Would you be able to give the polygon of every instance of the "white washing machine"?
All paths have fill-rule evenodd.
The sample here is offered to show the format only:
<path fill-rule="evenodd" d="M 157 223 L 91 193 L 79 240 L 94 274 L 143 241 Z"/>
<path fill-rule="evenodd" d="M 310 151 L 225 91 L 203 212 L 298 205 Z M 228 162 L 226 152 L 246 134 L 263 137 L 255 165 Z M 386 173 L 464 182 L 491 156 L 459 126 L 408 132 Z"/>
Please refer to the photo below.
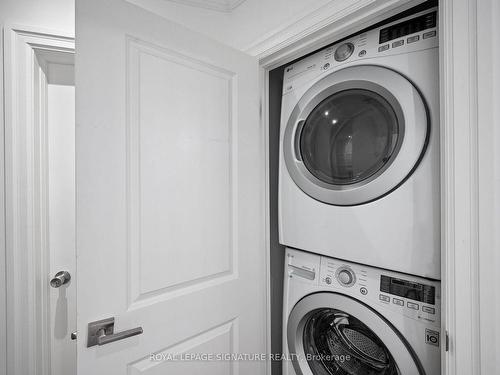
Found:
<path fill-rule="evenodd" d="M 440 331 L 440 282 L 393 272 L 287 248 L 285 262 L 283 343 L 284 349 L 283 375 L 356 375 L 363 374 L 378 375 L 440 375 L 440 357 L 441 348 Z"/>
<path fill-rule="evenodd" d="M 440 190 L 438 50 L 437 9 L 431 9 L 358 35 L 312 55 L 286 68 L 284 75 L 280 138 L 279 203 L 279 241 L 284 245 L 317 253 L 440 280 Z"/>

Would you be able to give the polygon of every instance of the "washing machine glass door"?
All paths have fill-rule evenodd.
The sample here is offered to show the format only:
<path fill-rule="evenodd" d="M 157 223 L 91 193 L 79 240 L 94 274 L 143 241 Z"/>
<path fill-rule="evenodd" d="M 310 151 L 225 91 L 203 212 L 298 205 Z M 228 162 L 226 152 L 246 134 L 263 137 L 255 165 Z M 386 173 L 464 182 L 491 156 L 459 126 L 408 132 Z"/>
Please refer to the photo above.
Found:
<path fill-rule="evenodd" d="M 429 133 L 426 107 L 418 91 L 406 78 L 391 70 L 376 66 L 358 66 L 340 70 L 323 78 L 304 94 L 292 113 L 287 125 L 283 142 L 286 166 L 295 183 L 305 192 L 314 198 L 329 204 L 342 205 L 357 205 L 380 198 L 397 187 L 411 174 L 424 152 Z"/>
<path fill-rule="evenodd" d="M 381 375 L 415 375 L 424 373 L 421 366 L 403 336 L 384 318 L 372 309 L 360 302 L 346 296 L 334 293 L 318 293 L 306 297 L 295 306 L 290 315 L 288 326 L 288 344 L 294 367 L 298 375 L 356 375 L 360 374 Z"/>

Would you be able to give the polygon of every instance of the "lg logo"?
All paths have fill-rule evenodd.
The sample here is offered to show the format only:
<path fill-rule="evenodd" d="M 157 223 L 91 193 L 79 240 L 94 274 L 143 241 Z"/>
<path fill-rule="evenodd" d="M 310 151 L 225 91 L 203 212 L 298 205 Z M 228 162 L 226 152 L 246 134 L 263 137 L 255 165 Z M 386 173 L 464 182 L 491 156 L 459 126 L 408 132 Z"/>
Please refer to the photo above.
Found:
<path fill-rule="evenodd" d="M 425 342 L 428 344 L 436 346 L 439 346 L 439 332 L 428 329 L 426 329 L 425 334 Z"/>

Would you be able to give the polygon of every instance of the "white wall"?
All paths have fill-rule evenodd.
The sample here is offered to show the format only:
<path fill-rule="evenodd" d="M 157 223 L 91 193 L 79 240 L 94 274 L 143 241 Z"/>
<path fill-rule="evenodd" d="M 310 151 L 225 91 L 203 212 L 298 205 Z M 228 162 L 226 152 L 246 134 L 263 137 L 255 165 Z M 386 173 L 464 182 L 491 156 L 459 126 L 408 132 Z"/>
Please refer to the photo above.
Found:
<path fill-rule="evenodd" d="M 74 0 L 0 0 L 0 24 L 3 25 L 16 25 L 29 26 L 64 32 L 62 33 L 74 35 L 74 29 L 75 25 L 74 20 Z"/>
<path fill-rule="evenodd" d="M 241 50 L 245 50 L 268 35 L 294 23 L 309 13 L 331 2 L 331 0 L 246 0 L 239 6 L 229 13 L 189 6 L 166 0 L 128 0 L 128 1 L 160 15 L 169 20 L 180 23 L 193 30 L 204 33 L 221 42 Z"/>

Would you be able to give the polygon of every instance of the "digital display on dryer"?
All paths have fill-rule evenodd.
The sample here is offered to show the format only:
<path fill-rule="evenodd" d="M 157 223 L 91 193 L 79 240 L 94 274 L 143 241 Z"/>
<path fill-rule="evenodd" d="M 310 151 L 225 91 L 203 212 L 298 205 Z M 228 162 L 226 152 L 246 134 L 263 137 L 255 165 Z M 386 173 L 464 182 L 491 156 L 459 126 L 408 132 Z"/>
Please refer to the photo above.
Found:
<path fill-rule="evenodd" d="M 435 305 L 435 287 L 433 286 L 417 283 L 401 279 L 382 275 L 380 283 L 380 291 L 394 295 L 425 303 Z"/>
<path fill-rule="evenodd" d="M 422 31 L 427 29 L 436 27 L 437 19 L 437 12 L 432 12 L 401 23 L 396 24 L 382 29 L 380 31 L 379 39 L 379 43 L 385 43 L 391 40 L 399 38 L 404 36 Z"/>

